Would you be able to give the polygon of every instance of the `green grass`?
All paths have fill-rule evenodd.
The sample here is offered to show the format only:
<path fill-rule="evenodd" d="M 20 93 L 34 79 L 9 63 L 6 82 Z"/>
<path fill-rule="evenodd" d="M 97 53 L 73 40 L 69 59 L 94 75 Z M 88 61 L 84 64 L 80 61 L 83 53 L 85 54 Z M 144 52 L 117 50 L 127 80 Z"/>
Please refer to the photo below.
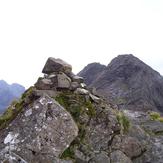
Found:
<path fill-rule="evenodd" d="M 123 133 L 127 133 L 129 129 L 131 126 L 131 124 L 127 116 L 125 116 L 123 112 L 118 112 L 117 115 L 117 119 L 119 123 L 121 126 L 121 130 Z"/>
<path fill-rule="evenodd" d="M 61 158 L 64 159 L 74 159 L 74 154 L 75 148 L 81 145 L 86 143 L 85 139 L 86 131 L 86 123 L 83 123 L 83 118 L 81 117 L 87 115 L 88 119 L 92 118 L 96 115 L 96 111 L 92 102 L 91 101 L 91 100 L 85 98 L 85 95 L 78 95 L 74 94 L 71 92 L 67 91 L 60 94 L 54 99 L 61 105 L 70 113 L 77 125 L 79 130 L 78 135 L 68 148 L 62 153 Z"/>
<path fill-rule="evenodd" d="M 6 110 L 0 117 L 0 130 L 4 128 L 20 113 L 23 108 L 25 103 L 25 99 L 29 96 L 31 95 L 33 88 L 32 86 L 31 88 L 30 88 L 26 91 L 24 93 L 21 98 L 17 101 L 13 101 L 11 104 Z"/>
<path fill-rule="evenodd" d="M 160 114 L 156 112 L 151 112 L 150 115 L 150 119 L 153 120 L 158 120 L 159 117 L 160 119 Z"/>
<path fill-rule="evenodd" d="M 151 120 L 155 121 L 159 121 L 163 123 L 163 117 L 161 117 L 160 113 L 156 112 L 151 112 L 149 115 Z"/>

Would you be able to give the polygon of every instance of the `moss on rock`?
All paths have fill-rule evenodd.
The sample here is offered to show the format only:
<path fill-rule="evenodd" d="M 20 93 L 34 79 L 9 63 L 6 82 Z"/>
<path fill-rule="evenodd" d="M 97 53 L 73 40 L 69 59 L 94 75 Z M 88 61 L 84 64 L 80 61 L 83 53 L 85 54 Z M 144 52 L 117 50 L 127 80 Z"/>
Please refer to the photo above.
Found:
<path fill-rule="evenodd" d="M 73 160 L 75 156 L 75 149 L 81 145 L 86 143 L 85 140 L 86 130 L 87 126 L 86 126 L 88 121 L 96 115 L 96 110 L 95 110 L 93 102 L 91 102 L 91 100 L 84 95 L 74 94 L 70 91 L 60 93 L 56 98 L 55 96 L 55 100 L 59 102 L 59 104 L 63 106 L 72 116 L 77 125 L 79 130 L 78 135 L 75 140 L 71 143 L 70 147 L 69 147 L 65 150 L 61 156 L 62 159 L 68 159 L 68 158 Z"/>
<path fill-rule="evenodd" d="M 29 89 L 24 92 L 21 98 L 17 101 L 13 101 L 11 104 L 6 110 L 0 117 L 0 130 L 6 127 L 11 121 L 15 119 L 15 118 L 21 111 L 26 103 L 26 101 L 24 100 L 28 99 L 28 97 L 32 94 L 33 90 L 33 87 L 30 87 Z"/>

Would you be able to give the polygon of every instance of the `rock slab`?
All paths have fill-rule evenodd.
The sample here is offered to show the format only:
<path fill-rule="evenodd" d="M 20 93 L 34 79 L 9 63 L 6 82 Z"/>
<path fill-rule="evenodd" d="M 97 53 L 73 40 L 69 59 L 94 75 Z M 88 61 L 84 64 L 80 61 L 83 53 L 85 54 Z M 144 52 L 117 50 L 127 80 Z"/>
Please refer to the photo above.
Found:
<path fill-rule="evenodd" d="M 53 99 L 45 95 L 36 100 L 31 106 L 27 106 L 22 113 L 17 116 L 16 118 L 9 126 L 5 131 L 0 133 L 1 140 L 0 147 L 0 162 L 8 161 L 11 162 L 16 162 L 20 161 L 25 163 L 26 162 L 41 162 L 39 163 L 47 162 L 51 162 L 61 155 L 64 150 L 69 147 L 70 144 L 75 138 L 78 134 L 78 129 L 73 119 L 69 113 L 60 105 Z"/>
<path fill-rule="evenodd" d="M 60 72 L 71 73 L 72 69 L 72 66 L 67 63 L 64 61 L 60 59 L 56 59 L 51 57 L 49 58 L 48 59 L 42 71 L 42 72 L 46 74 L 50 74 L 54 72 Z"/>

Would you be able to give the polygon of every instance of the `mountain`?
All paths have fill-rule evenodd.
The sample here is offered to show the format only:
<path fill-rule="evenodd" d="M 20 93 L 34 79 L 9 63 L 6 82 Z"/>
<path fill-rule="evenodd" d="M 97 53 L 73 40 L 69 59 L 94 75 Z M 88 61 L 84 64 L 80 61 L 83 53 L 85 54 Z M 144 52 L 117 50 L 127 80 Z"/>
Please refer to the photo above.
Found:
<path fill-rule="evenodd" d="M 84 78 L 84 82 L 88 85 L 91 85 L 94 81 L 95 78 L 96 80 L 99 76 L 99 74 L 105 70 L 106 66 L 99 63 L 95 63 L 97 62 L 89 64 L 82 70 L 82 71 L 78 73 L 78 75 Z"/>
<path fill-rule="evenodd" d="M 95 87 L 99 93 L 103 95 L 110 101 L 119 106 L 119 108 L 124 109 L 147 111 L 151 110 L 156 111 L 163 112 L 163 77 L 149 66 L 142 61 L 136 57 L 130 54 L 131 55 L 120 55 L 112 60 L 106 67 L 100 64 L 96 65 L 95 63 L 87 65 L 78 75 L 82 76 L 89 87 Z M 100 72 L 97 67 L 104 67 Z M 91 71 L 92 72 L 97 75 L 91 75 Z M 89 75 L 91 76 L 91 81 L 89 76 Z"/>
<path fill-rule="evenodd" d="M 10 85 L 6 82 L 4 80 L 0 80 L 0 113 L 4 111 L 9 105 L 13 100 L 19 98 L 21 95 L 25 90 L 25 88 L 19 84 L 15 83 L 14 83 Z"/>
<path fill-rule="evenodd" d="M 87 87 L 83 82 L 83 78 L 73 74 L 71 65 L 60 59 L 49 57 L 43 69 L 44 77 L 39 77 L 35 85 L 31 87 L 23 93 L 22 97 L 17 102 L 13 103 L 9 107 L 0 118 L 0 162 L 29 163 L 115 163 L 162 163 L 163 157 L 163 118 L 157 113 L 147 113 L 136 111 L 125 110 L 122 112 L 108 103 L 101 97 L 97 96 L 87 89 Z"/>

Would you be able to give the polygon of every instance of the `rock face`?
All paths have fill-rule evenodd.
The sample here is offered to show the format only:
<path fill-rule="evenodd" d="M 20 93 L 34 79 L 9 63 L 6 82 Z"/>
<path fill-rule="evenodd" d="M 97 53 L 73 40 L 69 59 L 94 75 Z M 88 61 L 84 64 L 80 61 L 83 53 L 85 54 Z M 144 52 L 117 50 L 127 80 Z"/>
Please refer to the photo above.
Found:
<path fill-rule="evenodd" d="M 98 64 L 98 66 L 95 64 L 90 64 L 83 69 L 79 74 L 84 78 L 89 87 L 95 87 L 99 93 L 103 95 L 110 101 L 112 100 L 113 103 L 118 105 L 122 109 L 127 109 L 145 111 L 152 110 L 156 111 L 163 112 L 163 77 L 157 72 L 137 58 L 132 55 L 120 55 L 112 60 L 110 64 L 106 67 L 102 65 Z M 96 75 L 91 76 L 92 73 Z M 101 69 L 97 68 L 101 66 Z"/>
<path fill-rule="evenodd" d="M 56 59 L 51 57 L 49 58 L 48 59 L 42 71 L 43 73 L 48 74 L 55 72 L 61 72 L 70 73 L 72 69 L 71 65 L 70 65 L 64 61 L 60 59 Z"/>
<path fill-rule="evenodd" d="M 24 160 L 27 162 L 43 162 L 46 158 L 46 161 L 51 162 L 63 152 L 70 144 L 78 134 L 78 129 L 71 115 L 61 106 L 53 99 L 47 96 L 42 96 L 25 109 L 10 125 L 0 136 L 3 141 L 3 146 L 0 147 L 0 160 L 3 161 L 6 159 L 9 161 L 23 162 Z"/>
<path fill-rule="evenodd" d="M 53 69 L 53 71 L 45 74 L 44 78 L 39 78 L 34 87 L 29 88 L 22 96 L 22 98 L 16 103 L 12 104 L 0 118 L 0 162 L 5 163 L 16 163 L 20 162 L 25 163 L 75 163 L 145 163 L 145 159 L 154 161 L 150 163 L 157 163 L 162 161 L 162 148 L 160 148 L 160 141 L 146 132 L 144 128 L 132 126 L 128 118 L 111 105 L 107 104 L 102 98 L 97 96 L 88 90 L 87 90 L 82 78 L 75 75 L 71 72 L 67 73 L 64 69 L 57 70 Z M 151 156 L 153 155 L 151 153 L 157 152 L 155 159 L 156 161 L 152 160 Z M 53 62 L 53 68 L 55 67 L 55 62 Z M 60 63 L 63 66 L 64 66 L 64 62 Z M 48 61 L 45 65 L 48 67 Z M 131 115 L 125 112 L 127 116 Z M 130 120 L 134 122 L 135 119 Z"/>
<path fill-rule="evenodd" d="M 107 67 L 104 65 L 99 64 L 101 63 L 90 63 L 92 64 L 88 64 L 83 70 L 78 73 L 78 75 L 83 77 L 85 82 L 88 86 L 92 84 L 95 80 L 96 79 L 100 76 L 98 75 Z"/>

